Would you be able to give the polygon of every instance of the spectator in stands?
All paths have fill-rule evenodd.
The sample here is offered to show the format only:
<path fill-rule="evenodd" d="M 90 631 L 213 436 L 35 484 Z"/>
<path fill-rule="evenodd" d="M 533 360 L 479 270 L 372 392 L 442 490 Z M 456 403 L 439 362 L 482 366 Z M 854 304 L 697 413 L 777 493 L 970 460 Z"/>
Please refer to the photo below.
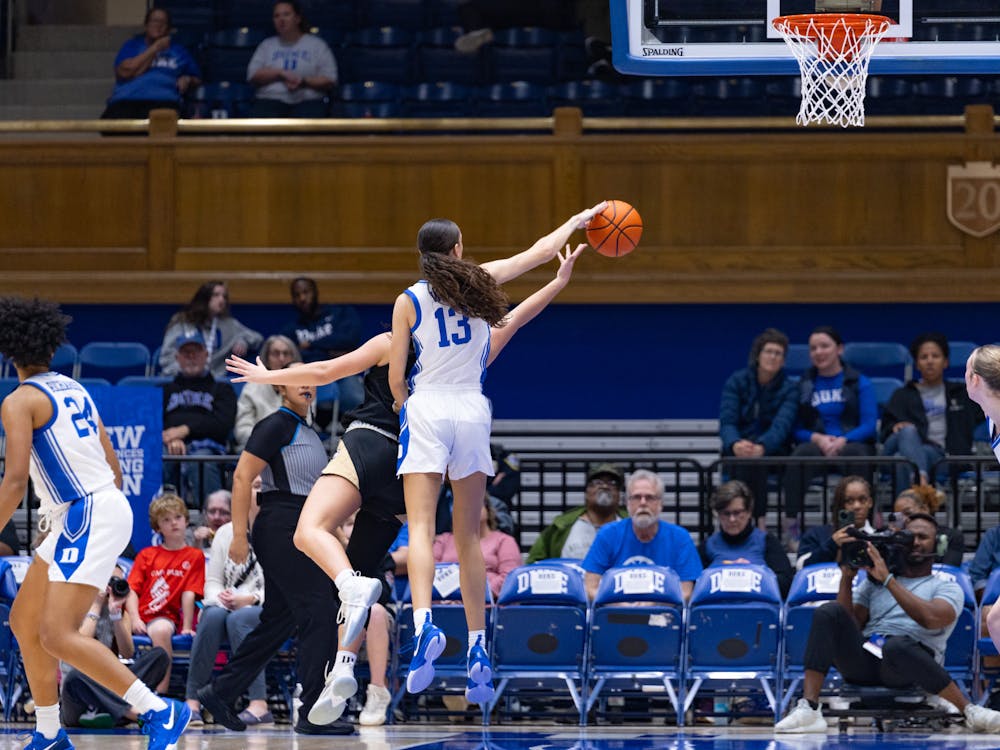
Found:
<path fill-rule="evenodd" d="M 798 417 L 793 436 L 797 445 L 791 455 L 811 458 L 874 455 L 878 410 L 876 396 L 870 380 L 842 361 L 843 339 L 837 330 L 830 326 L 821 326 L 814 329 L 809 338 L 809 350 L 812 367 L 804 373 L 799 383 Z M 785 517 L 782 521 L 786 544 L 792 549 L 797 548 L 800 532 L 798 518 L 806 488 L 821 469 L 817 466 L 792 465 L 786 471 L 784 481 Z"/>
<path fill-rule="evenodd" d="M 907 519 L 905 528 L 915 534 L 914 555 L 907 557 L 900 568 L 892 573 L 874 545 L 867 545 L 872 565 L 865 567 L 867 578 L 853 591 L 853 584 L 858 570 L 843 564 L 837 600 L 821 605 L 814 614 L 805 653 L 803 695 L 793 710 L 774 727 L 777 733 L 827 733 L 827 725 L 817 702 L 829 669 L 835 666 L 847 682 L 901 688 L 916 685 L 956 708 L 972 731 L 997 733 L 1000 729 L 1000 712 L 970 703 L 942 665 L 948 639 L 963 608 L 963 594 L 958 584 L 932 574 L 933 552 L 936 544 L 937 526 L 931 515 L 915 514 Z"/>
<path fill-rule="evenodd" d="M 454 497 L 450 482 L 445 480 L 439 495 L 435 521 L 435 534 L 438 535 L 452 531 L 452 521 Z M 487 491 L 487 498 L 491 506 L 491 510 L 497 525 L 498 530 L 510 536 L 516 536 L 516 525 L 510 509 L 507 503 L 494 496 Z"/>
<path fill-rule="evenodd" d="M 874 504 L 872 486 L 865 478 L 857 475 L 850 475 L 841 479 L 834 491 L 831 513 L 832 523 L 824 525 L 811 527 L 802 537 L 798 550 L 796 566 L 799 569 L 809 565 L 836 561 L 840 542 L 847 538 L 845 529 L 851 525 L 868 533 L 875 532 L 870 520 Z"/>
<path fill-rule="evenodd" d="M 281 405 L 282 398 L 276 386 L 263 383 L 246 383 L 238 398 L 234 431 L 235 453 L 241 452 L 253 428 L 261 419 L 278 410 Z M 265 339 L 260 351 L 260 359 L 268 369 L 275 370 L 285 368 L 290 362 L 302 362 L 301 354 L 293 341 L 284 335 L 273 335 Z"/>
<path fill-rule="evenodd" d="M 977 597 L 981 597 L 983 591 L 992 572 L 1000 567 L 1000 526 L 994 526 L 986 531 L 982 536 L 968 571 Z"/>
<path fill-rule="evenodd" d="M 172 316 L 165 332 L 160 352 L 160 367 L 164 375 L 174 375 L 179 371 L 175 343 L 178 337 L 193 330 L 200 331 L 208 353 L 208 368 L 213 377 L 219 378 L 226 377 L 225 359 L 232 353 L 242 356 L 249 351 L 259 347 L 263 339 L 261 334 L 248 328 L 231 315 L 228 290 L 224 281 L 213 280 L 205 283 L 196 291 L 189 304 Z"/>
<path fill-rule="evenodd" d="M 273 22 L 278 35 L 264 40 L 255 51 L 248 66 L 247 81 L 257 87 L 257 93 L 251 111 L 251 117 L 296 117 L 311 118 L 326 117 L 329 105 L 323 100 L 336 86 L 338 78 L 337 65 L 331 50 L 321 38 L 309 32 L 298 0 L 282 0 L 273 5 Z"/>
<path fill-rule="evenodd" d="M 207 370 L 208 353 L 201 333 L 196 329 L 178 336 L 175 342 L 176 358 L 180 370 L 173 380 L 163 387 L 164 409 L 162 439 L 165 453 L 173 456 L 226 455 L 226 446 L 235 421 L 236 395 L 229 383 L 216 381 Z M 170 462 L 164 466 L 164 481 L 179 487 L 183 481 L 182 494 L 193 504 L 222 487 L 222 475 L 218 463 Z"/>
<path fill-rule="evenodd" d="M 935 488 L 929 485 L 915 485 L 901 492 L 895 499 L 893 510 L 902 519 L 893 519 L 899 522 L 917 513 L 923 513 L 934 517 L 944 498 L 943 494 Z M 947 546 L 941 555 L 940 563 L 960 567 L 963 562 L 965 550 L 964 536 L 961 528 L 952 528 L 938 525 L 938 533 L 946 538 Z"/>
<path fill-rule="evenodd" d="M 177 635 L 195 635 L 195 601 L 203 596 L 205 581 L 205 558 L 201 551 L 185 544 L 185 534 L 189 518 L 187 506 L 178 495 L 165 494 L 151 501 L 149 508 L 150 527 L 163 537 L 162 545 L 144 548 L 137 556 L 128 578 L 131 589 L 126 605 L 134 633 L 148 635 L 153 645 L 161 648 L 172 658 L 172 636 Z M 155 692 L 164 693 L 169 685 L 170 665 Z"/>
<path fill-rule="evenodd" d="M 204 599 L 191 652 L 191 664 L 187 678 L 185 696 L 192 713 L 191 724 L 196 726 L 203 721 L 197 691 L 209 684 L 216 657 L 223 640 L 227 640 L 234 653 L 246 636 L 259 624 L 265 593 L 263 572 L 252 550 L 243 564 L 229 560 L 229 550 L 233 537 L 233 525 L 229 519 L 229 500 L 227 492 L 225 507 L 227 521 L 219 527 L 211 542 L 211 551 L 205 573 Z M 274 724 L 274 717 L 268 708 L 265 670 L 262 669 L 248 687 L 249 705 L 238 716 L 248 725 Z M 259 509 L 252 492 L 248 518 L 251 527 Z"/>
<path fill-rule="evenodd" d="M 689 532 L 679 526 L 660 520 L 663 498 L 663 482 L 656 473 L 639 468 L 630 475 L 626 487 L 627 506 L 630 517 L 605 525 L 597 534 L 582 564 L 588 596 L 592 599 L 596 595 L 602 575 L 610 568 L 623 565 L 659 565 L 672 568 L 680 578 L 682 590 L 686 598 L 690 597 L 695 582 L 702 571 L 702 565 Z"/>
<path fill-rule="evenodd" d="M 794 576 L 794 571 L 780 542 L 774 534 L 757 528 L 752 518 L 753 498 L 750 488 L 743 481 L 731 480 L 720 485 L 710 499 L 709 504 L 719 523 L 719 529 L 699 545 L 698 551 L 704 567 L 741 563 L 767 566 L 775 573 L 782 596 L 786 595 Z"/>
<path fill-rule="evenodd" d="M 550 526 L 543 530 L 530 549 L 528 556 L 529 563 L 552 558 L 583 559 L 587 554 L 599 530 L 606 525 L 629 516 L 621 504 L 621 492 L 624 486 L 624 475 L 618 467 L 610 463 L 592 464 L 587 473 L 584 493 L 585 505 L 558 516 Z"/>
<path fill-rule="evenodd" d="M 752 458 L 788 455 L 791 433 L 798 406 L 797 388 L 783 369 L 789 341 L 785 333 L 770 327 L 755 338 L 751 347 L 748 366 L 732 374 L 723 386 L 720 410 L 720 433 L 723 457 Z M 766 513 L 768 466 L 732 465 L 726 469 L 729 475 L 746 483 L 755 499 L 753 513 L 754 519 L 763 519 Z"/>
<path fill-rule="evenodd" d="M 179 112 L 183 95 L 200 84 L 201 72 L 196 62 L 184 47 L 171 40 L 171 17 L 167 9 L 152 7 L 147 10 L 144 21 L 144 33 L 127 41 L 120 49 L 114 63 L 116 82 L 101 119 L 145 119 L 152 109 L 173 109 Z"/>
<path fill-rule="evenodd" d="M 292 281 L 290 289 L 292 302 L 297 311 L 297 318 L 284 327 L 283 334 L 297 343 L 303 362 L 313 362 L 334 358 L 358 347 L 361 342 L 361 320 L 356 308 L 349 305 L 320 305 L 317 281 L 308 277 L 299 277 Z M 358 375 L 336 380 L 340 393 L 341 406 L 346 409 L 352 409 L 364 400 L 363 380 Z M 329 420 L 321 420 L 324 424 Z"/>
<path fill-rule="evenodd" d="M 20 555 L 20 543 L 14 519 L 12 517 L 0 531 L 0 556 Z"/>
<path fill-rule="evenodd" d="M 201 514 L 204 523 L 193 529 L 191 536 L 192 546 L 203 550 L 207 550 L 213 547 L 215 534 L 223 525 L 231 522 L 231 493 L 225 489 L 220 489 L 206 496 Z"/>
<path fill-rule="evenodd" d="M 480 541 L 486 572 L 488 586 L 494 598 L 498 596 L 502 585 L 510 571 L 522 564 L 522 557 L 516 540 L 511 536 L 499 530 L 496 513 L 491 502 L 491 497 L 487 494 L 484 498 L 480 521 Z M 437 535 L 434 541 L 433 552 L 435 562 L 460 562 L 454 536 L 450 531 Z"/>
<path fill-rule="evenodd" d="M 921 379 L 910 381 L 892 394 L 883 411 L 881 422 L 882 453 L 887 456 L 904 456 L 919 467 L 919 484 L 926 484 L 933 479 L 930 475 L 931 467 L 946 455 L 969 455 L 972 451 L 974 430 L 984 418 L 981 408 L 969 398 L 964 382 L 945 381 L 944 374 L 949 365 L 949 343 L 942 333 L 922 333 L 911 343 L 910 350 Z M 896 488 L 904 488 L 916 483 L 910 465 L 896 466 Z"/>
<path fill-rule="evenodd" d="M 572 29 L 577 21 L 572 4 L 563 0 L 467 0 L 458 5 L 457 9 L 464 32 L 455 42 L 455 50 L 471 55 L 494 40 L 493 29 L 502 28 L 535 26 L 556 30 Z"/>
<path fill-rule="evenodd" d="M 518 455 L 507 450 L 499 443 L 491 442 L 490 448 L 494 466 L 494 475 L 488 486 L 489 494 L 494 498 L 504 503 L 509 510 L 512 505 L 513 498 L 519 493 L 521 485 L 521 473 Z"/>
<path fill-rule="evenodd" d="M 152 690 L 161 682 L 169 666 L 169 656 L 162 648 L 154 647 L 136 655 L 132 634 L 132 623 L 126 607 L 128 592 L 122 593 L 118 587 L 125 584 L 122 567 L 116 566 L 107 587 L 98 593 L 80 628 L 80 633 L 98 640 L 122 659 L 136 676 Z M 137 713 L 119 696 L 75 669 L 69 669 L 62 677 L 60 706 L 62 723 L 68 727 L 109 728 L 137 719 Z"/>

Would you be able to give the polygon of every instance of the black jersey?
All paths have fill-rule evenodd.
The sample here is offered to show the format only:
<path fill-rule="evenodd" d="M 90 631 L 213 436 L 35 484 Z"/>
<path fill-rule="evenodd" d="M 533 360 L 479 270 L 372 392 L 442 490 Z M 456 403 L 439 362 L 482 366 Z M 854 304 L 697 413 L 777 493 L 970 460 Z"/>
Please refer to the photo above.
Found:
<path fill-rule="evenodd" d="M 327 453 L 318 434 L 299 415 L 283 406 L 276 412 L 262 419 L 254 428 L 247 442 L 245 450 L 268 463 L 261 475 L 262 484 L 260 494 L 260 502 L 281 497 L 304 501 L 328 461 Z"/>
<path fill-rule="evenodd" d="M 394 400 L 388 381 L 388 365 L 371 367 L 364 379 L 365 397 L 363 403 L 343 416 L 342 425 L 346 428 L 353 420 L 361 421 L 398 436 L 400 428 L 399 417 L 391 408 Z M 411 346 L 407 359 L 406 372 L 410 371 L 416 362 L 416 358 Z"/>

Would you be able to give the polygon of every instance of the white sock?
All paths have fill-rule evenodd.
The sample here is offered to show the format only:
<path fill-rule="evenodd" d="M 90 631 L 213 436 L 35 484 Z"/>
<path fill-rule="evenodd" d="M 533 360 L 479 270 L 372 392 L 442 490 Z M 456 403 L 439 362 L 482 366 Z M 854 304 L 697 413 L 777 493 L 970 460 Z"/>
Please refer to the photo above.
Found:
<path fill-rule="evenodd" d="M 419 634 L 425 622 L 432 622 L 431 608 L 414 608 L 413 613 L 415 632 Z"/>
<path fill-rule="evenodd" d="M 335 664 L 334 669 L 337 671 L 353 671 L 357 658 L 357 654 L 344 650 L 338 650 L 335 659 Z"/>
<path fill-rule="evenodd" d="M 468 648 L 469 652 L 478 643 L 486 651 L 485 630 L 473 630 L 468 632 Z"/>
<path fill-rule="evenodd" d="M 343 570 L 335 577 L 334 581 L 339 590 L 344 584 L 349 579 L 354 576 L 354 571 L 348 568 Z"/>
<path fill-rule="evenodd" d="M 123 700 L 131 705 L 140 716 L 150 711 L 160 711 L 167 708 L 167 704 L 147 687 L 141 680 L 136 679 L 123 696 Z"/>
<path fill-rule="evenodd" d="M 50 706 L 35 706 L 36 730 L 43 735 L 46 739 L 51 740 L 55 738 L 61 728 L 60 717 L 60 708 L 58 703 Z"/>

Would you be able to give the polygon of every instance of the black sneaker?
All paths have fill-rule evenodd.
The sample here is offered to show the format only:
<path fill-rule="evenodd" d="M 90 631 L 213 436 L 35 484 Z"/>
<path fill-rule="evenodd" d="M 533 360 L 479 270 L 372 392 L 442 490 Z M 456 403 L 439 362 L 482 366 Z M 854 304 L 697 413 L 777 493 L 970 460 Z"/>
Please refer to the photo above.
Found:
<path fill-rule="evenodd" d="M 355 734 L 355 728 L 352 723 L 344 721 L 336 721 L 328 725 L 319 725 L 313 724 L 304 718 L 300 718 L 298 722 L 293 726 L 296 733 L 312 735 L 351 735 Z"/>
<path fill-rule="evenodd" d="M 207 685 L 198 690 L 197 696 L 202 705 L 212 716 L 216 722 L 233 731 L 244 731 L 247 727 L 246 723 L 242 720 L 232 706 L 223 701 L 220 697 L 216 695 L 211 685 Z"/>

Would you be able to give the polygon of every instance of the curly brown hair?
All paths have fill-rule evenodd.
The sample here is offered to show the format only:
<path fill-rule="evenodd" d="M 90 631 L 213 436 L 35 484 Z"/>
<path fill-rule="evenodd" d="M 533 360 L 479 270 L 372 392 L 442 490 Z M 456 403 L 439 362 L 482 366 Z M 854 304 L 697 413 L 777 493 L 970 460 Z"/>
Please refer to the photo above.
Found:
<path fill-rule="evenodd" d="M 0 298 L 0 354 L 22 367 L 37 366 L 48 366 L 56 349 L 66 340 L 66 330 L 71 318 L 63 314 L 56 303 L 36 298 L 30 299 L 10 296 Z"/>
<path fill-rule="evenodd" d="M 896 499 L 907 497 L 913 500 L 917 505 L 922 507 L 928 514 L 932 515 L 936 513 L 944 499 L 944 494 L 931 485 L 914 485 L 900 492 Z"/>
<path fill-rule="evenodd" d="M 474 263 L 458 258 L 451 254 L 460 237 L 460 230 L 454 222 L 446 219 L 432 219 L 423 225 L 418 234 L 417 243 L 420 254 L 419 264 L 422 275 L 427 279 L 434 295 L 438 300 L 466 316 L 485 320 L 492 328 L 504 325 L 510 301 L 502 288 L 490 274 Z"/>

